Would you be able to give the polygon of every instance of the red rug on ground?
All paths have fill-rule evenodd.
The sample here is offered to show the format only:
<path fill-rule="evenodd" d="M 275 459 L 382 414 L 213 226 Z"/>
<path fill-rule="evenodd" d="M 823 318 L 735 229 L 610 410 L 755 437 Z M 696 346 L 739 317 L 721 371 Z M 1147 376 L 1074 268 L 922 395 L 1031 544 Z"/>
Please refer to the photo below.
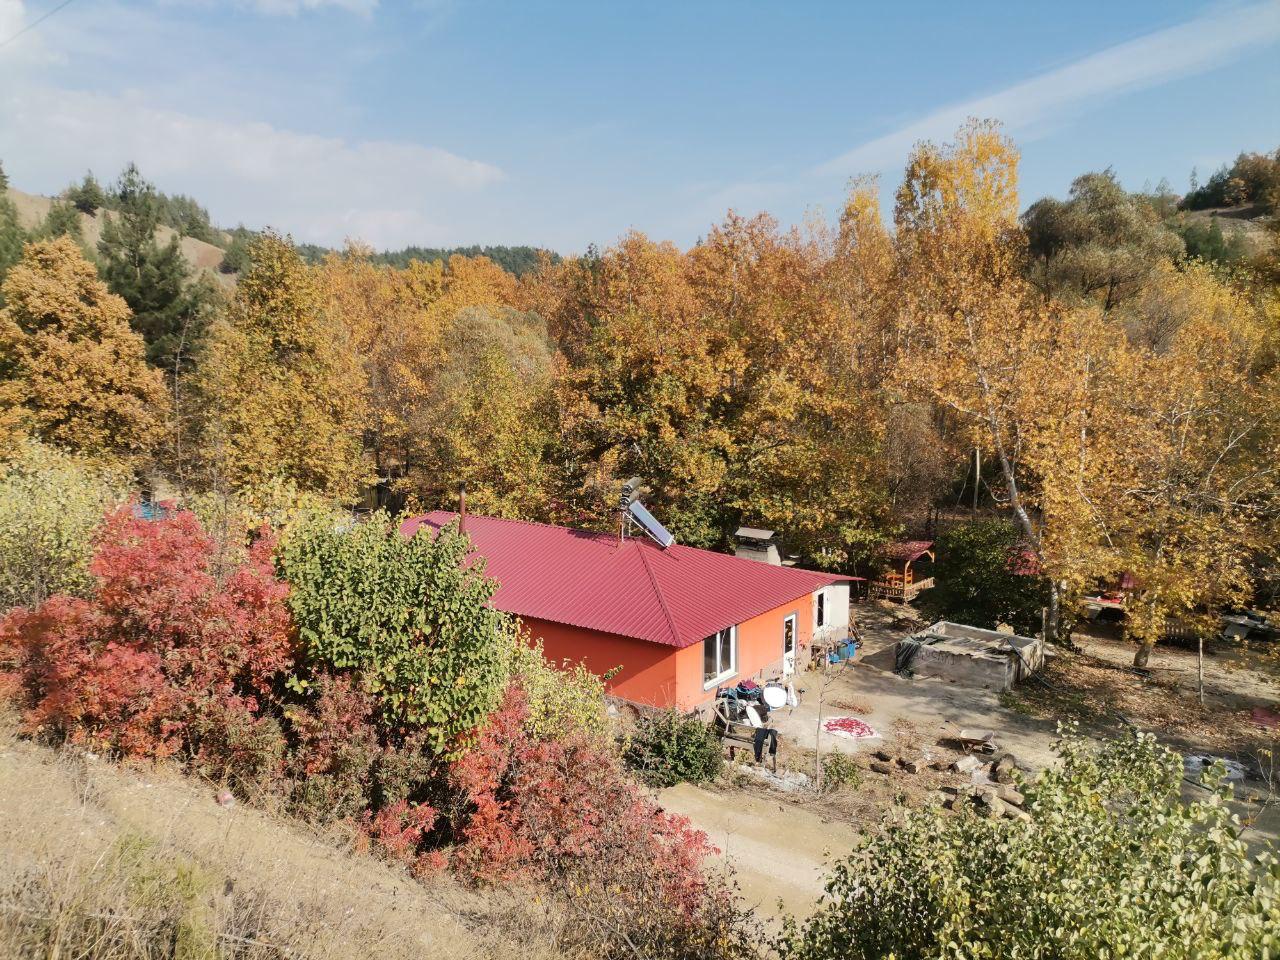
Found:
<path fill-rule="evenodd" d="M 856 739 L 866 739 L 879 738 L 879 734 L 870 725 L 855 717 L 846 716 L 828 718 L 823 723 L 823 729 L 833 735 Z"/>

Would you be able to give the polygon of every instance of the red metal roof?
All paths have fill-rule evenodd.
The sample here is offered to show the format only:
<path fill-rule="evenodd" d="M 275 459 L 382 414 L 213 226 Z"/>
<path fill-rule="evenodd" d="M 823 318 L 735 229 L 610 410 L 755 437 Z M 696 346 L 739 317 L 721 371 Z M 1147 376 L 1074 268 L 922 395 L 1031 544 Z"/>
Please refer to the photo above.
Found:
<path fill-rule="evenodd" d="M 807 595 L 822 586 L 857 578 L 768 564 L 678 544 L 663 549 L 642 535 L 619 542 L 618 536 L 555 526 L 468 514 L 464 531 L 472 540 L 476 554 L 486 560 L 486 574 L 500 583 L 493 599 L 495 607 L 520 616 L 542 619 L 682 648 L 697 643 L 709 635 Z M 400 531 L 408 537 L 424 526 L 435 533 L 458 517 L 454 512 L 436 511 L 404 522 Z"/>
<path fill-rule="evenodd" d="M 902 563 L 911 562 L 932 551 L 934 541 L 926 540 L 917 540 L 884 544 L 879 551 L 881 557 L 890 562 Z"/>

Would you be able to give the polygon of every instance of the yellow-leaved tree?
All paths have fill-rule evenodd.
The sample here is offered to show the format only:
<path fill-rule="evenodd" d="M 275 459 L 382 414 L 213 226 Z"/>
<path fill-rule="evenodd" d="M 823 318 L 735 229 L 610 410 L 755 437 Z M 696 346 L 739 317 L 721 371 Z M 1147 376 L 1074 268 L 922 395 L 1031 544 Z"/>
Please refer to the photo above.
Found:
<path fill-rule="evenodd" d="M 1096 316 L 1045 302 L 1023 277 L 1025 239 L 1017 224 L 1017 152 L 994 123 L 973 121 L 961 129 L 954 144 L 942 147 L 922 143 L 913 154 L 897 197 L 895 242 L 897 250 L 896 298 L 898 353 L 895 380 L 907 395 L 928 398 L 959 425 L 971 443 L 987 451 L 998 474 L 997 501 L 1009 511 L 1051 585 L 1047 602 L 1050 634 L 1060 633 L 1060 602 L 1112 570 L 1116 561 L 1095 504 L 1112 482 L 1117 436 L 1107 400 L 1115 392 L 1108 372 L 1121 339 L 1107 330 Z"/>
<path fill-rule="evenodd" d="M 267 231 L 252 247 L 252 267 L 241 280 L 225 317 L 214 325 L 199 362 L 198 387 L 204 403 L 203 444 L 213 477 L 234 487 L 258 486 L 279 478 L 294 482 L 301 491 L 322 493 L 344 501 L 354 499 L 368 474 L 362 455 L 362 432 L 365 422 L 366 379 L 345 326 L 328 311 L 317 274 L 302 261 L 289 239 Z"/>
<path fill-rule="evenodd" d="M 1134 358 L 1124 382 L 1122 404 L 1129 414 L 1124 455 L 1129 475 L 1122 491 L 1106 504 L 1111 534 L 1135 583 L 1127 607 L 1126 634 L 1138 643 L 1134 664 L 1144 666 L 1155 643 L 1172 627 L 1188 628 L 1202 636 L 1216 633 L 1220 609 L 1248 601 L 1252 594 L 1254 557 L 1269 547 L 1270 520 L 1280 499 L 1280 399 L 1275 372 L 1265 365 L 1266 323 L 1253 300 L 1204 265 L 1160 268 L 1148 289 L 1131 303 L 1126 317 Z"/>
<path fill-rule="evenodd" d="M 73 239 L 61 238 L 27 244 L 21 261 L 11 270 L 4 284 L 5 307 L 0 311 L 0 430 L 23 431 L 59 447 L 115 461 L 136 461 L 148 454 L 160 437 L 160 412 L 166 397 L 161 374 L 146 365 L 144 342 L 130 327 L 130 311 L 122 299 L 110 293 Z"/>

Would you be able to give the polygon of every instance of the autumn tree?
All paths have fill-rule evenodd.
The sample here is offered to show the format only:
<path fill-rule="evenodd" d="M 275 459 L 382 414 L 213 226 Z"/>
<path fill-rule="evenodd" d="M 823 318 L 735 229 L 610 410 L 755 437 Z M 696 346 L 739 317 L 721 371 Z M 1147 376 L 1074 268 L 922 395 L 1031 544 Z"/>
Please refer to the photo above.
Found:
<path fill-rule="evenodd" d="M 361 455 L 361 437 L 365 415 L 366 382 L 344 326 L 326 311 L 322 290 L 314 272 L 301 261 L 288 239 L 268 232 L 253 245 L 253 266 L 240 281 L 225 318 L 214 326 L 201 356 L 198 389 L 203 405 L 203 442 L 209 468 L 234 486 L 261 484 L 278 477 L 295 481 L 303 491 L 322 492 L 345 500 L 354 497 L 365 473 Z"/>
<path fill-rule="evenodd" d="M 961 426 L 971 443 L 987 450 L 998 474 L 998 503 L 1009 511 L 1020 534 L 1048 579 L 1049 632 L 1060 632 L 1060 599 L 1085 588 L 1114 562 L 1094 516 L 1090 495 L 1103 492 L 1114 435 L 1093 413 L 1109 382 L 1104 372 L 1117 335 L 1108 332 L 1095 314 L 1047 304 L 1023 278 L 1024 240 L 1017 224 L 1017 153 L 993 123 L 970 122 L 951 146 L 920 145 L 909 163 L 895 211 L 900 352 L 894 377 L 908 396 L 927 397 Z"/>
<path fill-rule="evenodd" d="M 567 362 L 558 380 L 558 400 L 565 426 L 565 499 L 605 523 L 618 483 L 630 475 L 642 475 L 652 488 L 650 502 L 683 541 L 705 546 L 718 545 L 742 522 L 778 528 L 814 562 L 838 563 L 873 537 L 881 505 L 867 481 L 870 451 L 877 441 L 875 418 L 866 417 L 865 382 L 851 376 L 841 315 L 832 303 L 821 244 L 796 232 L 782 234 L 768 217 L 746 220 L 732 215 L 689 254 L 633 233 L 601 257 L 550 271 L 548 287 L 533 293 L 559 338 Z"/>
<path fill-rule="evenodd" d="M 407 486 L 425 503 L 451 502 L 460 484 L 466 484 L 469 500 L 477 510 L 495 515 L 522 518 L 545 516 L 549 484 L 548 450 L 552 431 L 550 399 L 552 353 L 541 318 L 509 308 L 468 307 L 459 311 L 441 332 L 441 354 L 424 402 L 409 423 L 422 439 L 421 456 L 407 475 Z"/>
<path fill-rule="evenodd" d="M 1193 267 L 1181 272 L 1169 268 L 1136 311 L 1140 332 L 1124 387 L 1124 407 L 1130 411 L 1126 440 L 1127 483 L 1099 509 L 1108 517 L 1109 537 L 1116 543 L 1137 584 L 1127 606 L 1126 632 L 1139 644 L 1134 663 L 1143 667 L 1154 644 L 1173 626 L 1189 627 L 1204 635 L 1216 631 L 1218 610 L 1247 601 L 1252 594 L 1252 558 L 1270 547 L 1267 536 L 1277 506 L 1280 430 L 1275 373 L 1261 364 L 1267 329 L 1248 296 L 1218 279 L 1208 267 Z"/>
<path fill-rule="evenodd" d="M 31 243 L 4 284 L 5 306 L 0 312 L 0 404 L 36 437 L 70 450 L 113 458 L 134 459 L 149 451 L 157 439 L 163 384 L 160 375 L 146 366 L 143 342 L 129 327 L 130 312 L 124 300 L 110 293 L 70 238 Z"/>
<path fill-rule="evenodd" d="M 327 256 L 318 272 L 329 316 L 349 332 L 353 351 L 360 359 L 368 385 L 368 405 L 364 430 L 365 444 L 371 456 L 379 505 L 401 506 L 406 492 L 406 475 L 418 469 L 424 455 L 425 440 L 418 423 L 436 369 L 441 364 L 439 319 L 429 311 L 443 289 L 443 268 L 438 264 L 413 263 L 403 270 L 383 268 L 372 262 L 370 249 L 351 244 L 343 254 Z"/>

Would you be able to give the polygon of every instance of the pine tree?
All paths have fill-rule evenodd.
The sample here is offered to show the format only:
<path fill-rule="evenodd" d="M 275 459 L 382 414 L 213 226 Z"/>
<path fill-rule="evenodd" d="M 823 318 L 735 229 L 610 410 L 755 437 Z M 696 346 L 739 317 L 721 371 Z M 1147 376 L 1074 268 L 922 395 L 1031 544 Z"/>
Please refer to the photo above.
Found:
<path fill-rule="evenodd" d="M 9 186 L 9 179 L 1 163 L 0 165 L 0 192 L 7 191 Z"/>
<path fill-rule="evenodd" d="M 146 367 L 142 340 L 130 329 L 127 303 L 109 292 L 72 239 L 62 237 L 28 244 L 20 263 L 12 269 L 4 285 L 5 307 L 0 312 L 0 422 L 17 422 L 37 437 L 70 450 L 115 459 L 131 459 L 147 452 L 158 435 L 157 411 L 164 399 L 162 375 Z"/>
<path fill-rule="evenodd" d="M 198 384 L 205 419 L 203 440 L 211 471 L 236 486 L 250 486 L 281 478 L 295 482 L 301 489 L 351 499 L 367 471 L 362 461 L 362 435 L 365 418 L 366 379 L 345 327 L 326 310 L 322 290 L 313 271 L 301 259 L 288 239 L 268 232 L 251 246 L 252 267 L 240 280 L 225 319 L 211 330 L 199 367 Z"/>
<path fill-rule="evenodd" d="M 16 207 L 8 196 L 0 194 L 0 284 L 2 284 L 10 269 L 21 259 L 23 246 L 28 238 L 26 232 L 21 225 Z M 5 302 L 0 292 L 0 306 Z"/>
<path fill-rule="evenodd" d="M 183 257 L 176 234 L 163 246 L 155 235 L 161 223 L 162 202 L 153 185 L 145 180 L 132 163 L 123 172 L 114 189 L 114 211 L 103 223 L 102 236 L 98 246 L 102 275 L 112 292 L 125 299 L 133 313 L 133 326 L 146 340 L 148 361 L 174 375 L 186 371 L 195 345 L 204 331 L 210 294 L 207 285 L 189 283 L 190 269 Z"/>
<path fill-rule="evenodd" d="M 51 239 L 61 236 L 68 236 L 83 248 L 84 242 L 80 211 L 70 200 L 54 200 L 50 208 L 36 234 L 39 239 Z"/>
<path fill-rule="evenodd" d="M 72 203 L 78 211 L 91 216 L 96 215 L 96 211 L 105 205 L 107 196 L 90 170 L 78 186 L 73 186 L 66 191 L 66 199 Z"/>

